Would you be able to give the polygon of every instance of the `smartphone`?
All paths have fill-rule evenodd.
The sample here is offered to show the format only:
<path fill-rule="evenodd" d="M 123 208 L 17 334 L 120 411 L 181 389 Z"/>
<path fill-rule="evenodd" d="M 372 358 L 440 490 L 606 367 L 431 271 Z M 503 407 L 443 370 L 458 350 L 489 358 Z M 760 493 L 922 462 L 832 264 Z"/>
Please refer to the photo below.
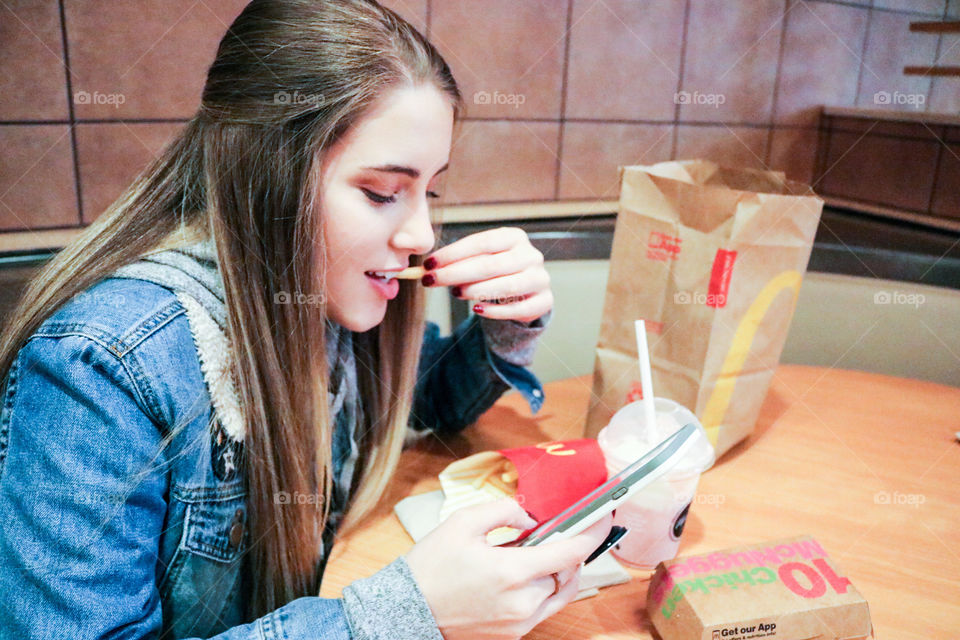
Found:
<path fill-rule="evenodd" d="M 666 473 L 680 460 L 694 443 L 698 426 L 692 423 L 681 428 L 623 470 L 552 518 L 537 527 L 521 540 L 512 542 L 510 546 L 533 546 L 548 541 L 558 541 L 578 534 L 626 501 L 638 491 Z"/>

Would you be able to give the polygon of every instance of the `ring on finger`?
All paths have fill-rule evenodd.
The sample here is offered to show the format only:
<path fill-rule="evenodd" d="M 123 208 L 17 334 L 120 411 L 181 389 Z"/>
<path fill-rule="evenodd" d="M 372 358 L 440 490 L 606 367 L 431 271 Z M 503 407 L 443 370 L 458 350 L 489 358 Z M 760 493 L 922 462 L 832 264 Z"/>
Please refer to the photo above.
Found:
<path fill-rule="evenodd" d="M 533 295 L 532 293 L 527 293 L 525 294 L 507 294 L 496 296 L 484 295 L 482 294 L 471 299 L 476 300 L 482 303 L 501 305 L 511 304 L 524 301 Z"/>
<path fill-rule="evenodd" d="M 550 597 L 557 595 L 556 594 L 560 591 L 561 583 L 559 578 L 558 573 L 552 573 L 551 576 L 554 581 L 554 590 Z"/>

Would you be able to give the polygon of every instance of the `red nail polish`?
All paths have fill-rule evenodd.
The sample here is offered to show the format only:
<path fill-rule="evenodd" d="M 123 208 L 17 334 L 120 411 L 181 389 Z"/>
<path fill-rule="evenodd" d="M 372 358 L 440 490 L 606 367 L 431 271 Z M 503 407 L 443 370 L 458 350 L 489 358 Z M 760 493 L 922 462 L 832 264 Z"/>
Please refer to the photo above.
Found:
<path fill-rule="evenodd" d="M 437 263 L 436 259 L 432 257 L 428 257 L 430 258 L 425 259 L 423 263 L 424 269 L 431 270 L 435 268 Z"/>
<path fill-rule="evenodd" d="M 462 289 L 459 285 L 451 288 L 450 293 L 455 297 L 461 297 L 462 293 Z"/>
<path fill-rule="evenodd" d="M 482 314 L 483 310 L 483 305 L 477 304 L 472 307 L 474 313 L 478 314 Z"/>
<path fill-rule="evenodd" d="M 425 286 L 430 286 L 434 284 L 436 280 L 435 276 L 432 274 L 427 274 L 422 277 L 422 284 Z"/>

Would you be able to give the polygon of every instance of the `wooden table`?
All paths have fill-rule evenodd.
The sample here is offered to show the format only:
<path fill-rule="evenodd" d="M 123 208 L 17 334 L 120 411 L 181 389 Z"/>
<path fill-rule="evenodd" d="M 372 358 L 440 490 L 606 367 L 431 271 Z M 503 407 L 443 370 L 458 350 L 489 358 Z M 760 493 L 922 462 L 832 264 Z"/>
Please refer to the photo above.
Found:
<path fill-rule="evenodd" d="M 859 372 L 784 364 L 776 372 L 753 436 L 727 454 L 703 476 L 681 541 L 680 554 L 699 553 L 731 546 L 808 533 L 815 536 L 869 602 L 877 638 L 930 640 L 960 637 L 960 448 L 954 432 L 960 431 L 960 388 Z M 472 427 L 450 442 L 425 441 L 405 452 L 393 486 L 373 520 L 334 547 L 320 594 L 333 598 L 352 580 L 370 575 L 413 546 L 391 509 L 404 496 L 439 489 L 437 474 L 452 460 L 475 452 L 580 437 L 591 389 L 589 375 L 546 384 L 546 403 L 534 418 L 518 393 L 507 394 Z M 534 629 L 527 638 L 615 639 L 656 637 L 644 609 L 648 572 L 631 571 L 635 578 L 628 583 L 603 589 L 598 596 L 575 602 Z"/>

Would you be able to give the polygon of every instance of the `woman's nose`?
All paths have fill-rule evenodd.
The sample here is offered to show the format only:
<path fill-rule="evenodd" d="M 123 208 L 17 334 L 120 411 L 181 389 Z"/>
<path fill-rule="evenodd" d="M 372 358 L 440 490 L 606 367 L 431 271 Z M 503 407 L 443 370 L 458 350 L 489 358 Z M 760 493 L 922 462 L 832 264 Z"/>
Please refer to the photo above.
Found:
<path fill-rule="evenodd" d="M 396 249 L 409 251 L 415 254 L 426 254 L 432 249 L 435 243 L 435 236 L 430 217 L 430 211 L 425 197 L 420 197 L 415 208 L 404 220 L 393 236 L 392 243 Z"/>

